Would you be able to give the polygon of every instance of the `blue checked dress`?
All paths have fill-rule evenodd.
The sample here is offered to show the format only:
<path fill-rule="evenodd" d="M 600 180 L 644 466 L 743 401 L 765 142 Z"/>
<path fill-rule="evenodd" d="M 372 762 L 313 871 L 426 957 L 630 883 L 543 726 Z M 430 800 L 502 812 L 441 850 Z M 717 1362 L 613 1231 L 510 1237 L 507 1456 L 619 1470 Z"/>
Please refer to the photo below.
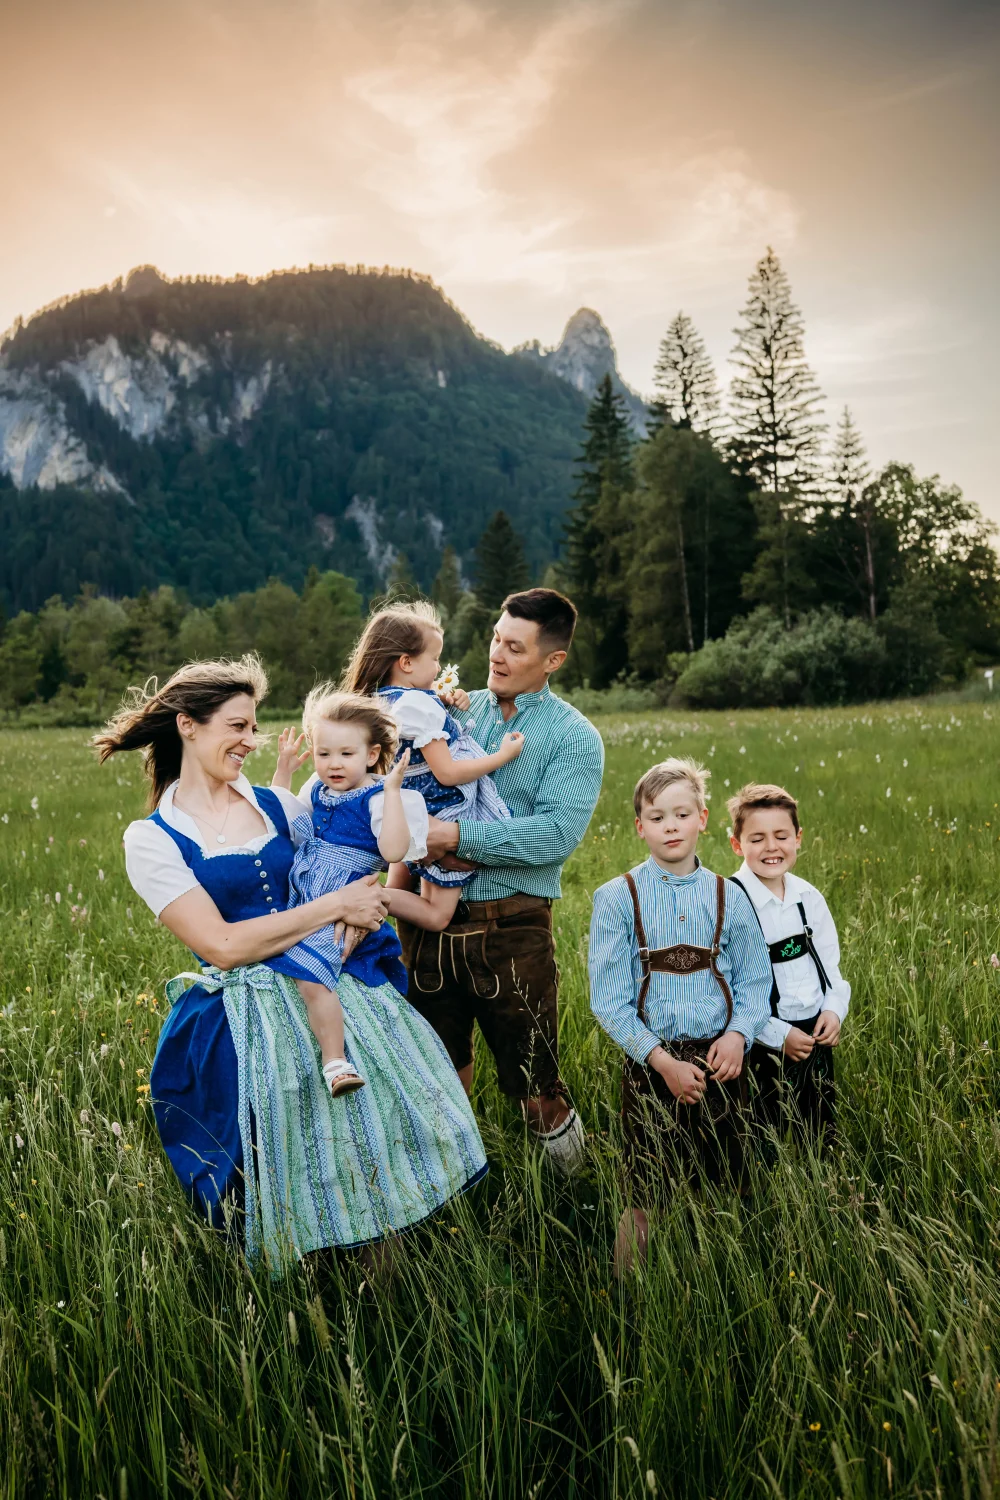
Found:
<path fill-rule="evenodd" d="M 490 775 L 458 787 L 443 786 L 430 770 L 422 752 L 425 746 L 435 740 L 445 741 L 454 760 L 482 758 L 487 753 L 472 736 L 473 720 L 465 728 L 449 712 L 432 690 L 392 687 L 379 689 L 378 694 L 391 708 L 400 733 L 400 753 L 409 748 L 410 762 L 404 775 L 404 786 L 421 794 L 431 815 L 444 821 L 497 822 L 511 817 Z M 436 885 L 450 888 L 463 887 L 474 879 L 477 872 L 448 870 L 437 864 L 410 864 L 411 873 Z"/>
<path fill-rule="evenodd" d="M 344 1015 L 347 1055 L 368 1081 L 366 1088 L 334 1101 L 322 1078 L 319 1054 L 294 977 L 319 977 L 318 947 L 305 965 L 289 954 L 224 972 L 206 965 L 200 974 L 180 975 L 166 986 L 171 1008 L 162 1026 L 150 1078 L 152 1111 L 169 1160 L 195 1207 L 220 1228 L 226 1221 L 225 1202 L 244 1207 L 246 1254 L 252 1263 L 264 1258 L 274 1275 L 291 1259 L 328 1246 L 344 1248 L 372 1242 L 422 1222 L 487 1171 L 482 1141 L 460 1081 L 438 1036 L 384 975 L 395 961 L 386 937 L 376 933 L 370 953 L 362 954 L 364 943 L 343 963 L 337 987 Z M 212 856 L 155 812 L 150 820 L 164 833 L 168 859 L 183 861 L 229 923 L 265 915 L 287 900 L 296 848 L 281 801 L 267 788 L 247 788 L 272 833 L 260 848 Z"/>

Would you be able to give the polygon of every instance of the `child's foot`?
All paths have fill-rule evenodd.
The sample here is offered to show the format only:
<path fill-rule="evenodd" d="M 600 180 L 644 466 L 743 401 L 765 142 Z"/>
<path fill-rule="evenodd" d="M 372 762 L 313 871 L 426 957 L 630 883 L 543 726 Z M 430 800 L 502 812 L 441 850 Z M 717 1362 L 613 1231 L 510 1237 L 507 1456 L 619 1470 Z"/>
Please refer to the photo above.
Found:
<path fill-rule="evenodd" d="M 325 1063 L 322 1070 L 324 1079 L 334 1097 L 355 1091 L 365 1086 L 366 1081 L 357 1071 L 353 1064 L 342 1058 L 338 1058 Z"/>

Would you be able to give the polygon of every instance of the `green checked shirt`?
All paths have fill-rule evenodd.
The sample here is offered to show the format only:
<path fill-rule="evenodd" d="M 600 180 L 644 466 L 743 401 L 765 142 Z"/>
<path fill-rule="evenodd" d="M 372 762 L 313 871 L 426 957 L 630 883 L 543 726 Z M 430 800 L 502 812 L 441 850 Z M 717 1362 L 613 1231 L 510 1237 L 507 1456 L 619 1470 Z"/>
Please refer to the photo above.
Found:
<path fill-rule="evenodd" d="M 497 751 L 505 734 L 515 729 L 525 735 L 522 753 L 493 774 L 493 780 L 510 811 L 512 819 L 486 823 L 461 820 L 458 856 L 483 867 L 462 893 L 466 901 L 497 901 L 517 893 L 558 899 L 562 866 L 584 836 L 600 792 L 604 760 L 603 742 L 597 730 L 580 712 L 551 693 L 547 684 L 540 692 L 518 694 L 515 714 L 505 722 L 497 697 L 486 688 L 472 693 L 469 713 L 458 715 L 488 754 Z"/>

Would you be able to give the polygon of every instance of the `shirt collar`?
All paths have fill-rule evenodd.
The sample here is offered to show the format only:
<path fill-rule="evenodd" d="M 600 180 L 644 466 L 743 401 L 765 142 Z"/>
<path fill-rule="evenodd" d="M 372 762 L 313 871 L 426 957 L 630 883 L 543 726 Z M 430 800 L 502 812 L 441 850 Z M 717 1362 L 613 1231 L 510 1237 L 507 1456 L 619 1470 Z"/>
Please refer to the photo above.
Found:
<path fill-rule="evenodd" d="M 515 696 L 515 711 L 518 712 L 536 702 L 552 696 L 548 681 L 540 690 L 533 692 L 525 692 Z M 494 708 L 498 707 L 499 699 L 493 691 L 489 689 L 489 696 L 491 704 Z"/>
<path fill-rule="evenodd" d="M 653 878 L 665 881 L 672 885 L 690 885 L 695 883 L 699 880 L 704 868 L 700 859 L 696 856 L 695 870 L 685 875 L 675 875 L 663 869 L 655 860 L 651 854 L 646 861 L 646 866 Z"/>
<path fill-rule="evenodd" d="M 756 909 L 761 909 L 772 901 L 781 907 L 795 905 L 801 898 L 800 888 L 801 884 L 796 876 L 791 872 L 786 873 L 784 880 L 784 898 L 780 897 L 770 890 L 755 874 L 744 861 L 737 873 L 736 877 L 744 887 Z"/>

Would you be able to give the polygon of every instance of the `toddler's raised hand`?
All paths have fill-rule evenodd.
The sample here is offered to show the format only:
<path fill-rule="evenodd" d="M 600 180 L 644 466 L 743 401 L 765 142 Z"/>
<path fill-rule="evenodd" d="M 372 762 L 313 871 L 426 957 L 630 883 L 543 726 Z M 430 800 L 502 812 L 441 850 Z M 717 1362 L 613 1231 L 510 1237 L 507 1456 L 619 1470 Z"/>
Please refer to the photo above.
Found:
<path fill-rule="evenodd" d="M 311 757 L 311 750 L 308 746 L 299 753 L 305 739 L 304 733 L 296 733 L 295 728 L 287 727 L 279 735 L 279 750 L 277 764 L 271 785 L 290 790 L 292 777 L 306 762 Z"/>
<path fill-rule="evenodd" d="M 407 747 L 402 753 L 388 773 L 384 777 L 384 790 L 392 792 L 399 791 L 402 786 L 404 774 L 410 760 L 410 751 Z"/>
<path fill-rule="evenodd" d="M 504 763 L 511 761 L 519 755 L 524 745 L 524 737 L 519 731 L 511 731 L 504 735 L 497 753 L 504 757 Z"/>

